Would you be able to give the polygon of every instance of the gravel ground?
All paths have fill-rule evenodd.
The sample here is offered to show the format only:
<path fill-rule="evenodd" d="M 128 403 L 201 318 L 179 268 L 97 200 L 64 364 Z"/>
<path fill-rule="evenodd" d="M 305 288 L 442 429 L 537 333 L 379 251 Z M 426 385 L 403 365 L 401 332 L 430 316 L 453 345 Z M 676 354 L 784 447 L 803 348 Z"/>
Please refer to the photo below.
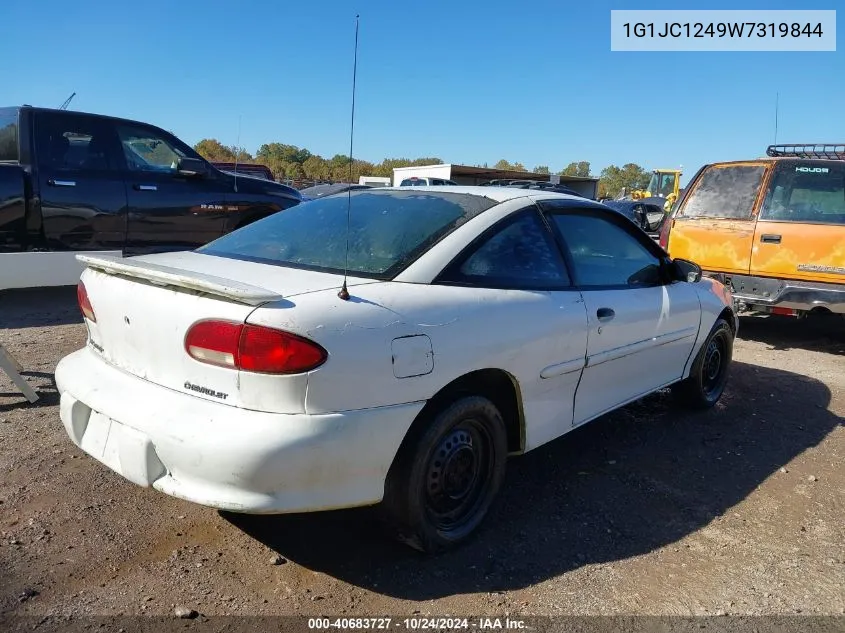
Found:
<path fill-rule="evenodd" d="M 395 615 L 595 615 L 845 614 L 845 428 L 845 328 L 843 324 L 743 318 L 728 391 L 714 411 L 692 414 L 674 408 L 666 394 L 655 394 L 511 462 L 502 498 L 479 537 L 458 551 L 428 559 L 382 536 L 372 509 L 304 515 L 253 517 L 220 513 L 134 486 L 74 447 L 61 427 L 51 373 L 60 357 L 84 345 L 85 332 L 75 304 L 74 289 L 0 292 L 0 341 L 26 365 L 26 374 L 43 398 L 32 406 L 0 375 L 0 615 L 171 615 L 180 607 L 207 616 L 257 614 Z"/>

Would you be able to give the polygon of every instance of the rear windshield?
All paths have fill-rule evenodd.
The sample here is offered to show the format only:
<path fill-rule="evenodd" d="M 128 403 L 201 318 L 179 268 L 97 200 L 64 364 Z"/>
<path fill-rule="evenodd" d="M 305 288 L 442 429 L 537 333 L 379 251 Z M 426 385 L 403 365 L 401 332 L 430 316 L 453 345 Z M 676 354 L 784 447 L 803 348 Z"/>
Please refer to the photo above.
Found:
<path fill-rule="evenodd" d="M 18 137 L 18 111 L 13 109 L 7 110 L 0 110 L 0 162 L 9 161 L 16 162 L 19 160 Z"/>
<path fill-rule="evenodd" d="M 354 275 L 378 278 L 391 278 L 451 231 L 497 203 L 484 197 L 465 194 L 404 191 L 366 191 L 338 194 L 303 203 L 237 230 L 197 250 L 205 254 L 292 267 L 338 273 L 343 273 L 346 257 L 347 231 L 347 209 L 349 209 L 348 256 L 348 271 Z"/>
<path fill-rule="evenodd" d="M 776 221 L 832 224 L 845 225 L 845 164 L 830 163 L 822 164 L 785 162 L 779 166 L 774 176 L 760 218 Z"/>
<path fill-rule="evenodd" d="M 406 179 L 401 182 L 399 186 L 424 186 L 428 183 L 423 179 L 413 178 L 415 179 Z"/>
<path fill-rule="evenodd" d="M 690 194 L 681 212 L 682 216 L 744 219 L 751 218 L 754 206 L 765 170 L 764 165 L 730 165 L 728 166 L 711 166 L 703 173 Z"/>

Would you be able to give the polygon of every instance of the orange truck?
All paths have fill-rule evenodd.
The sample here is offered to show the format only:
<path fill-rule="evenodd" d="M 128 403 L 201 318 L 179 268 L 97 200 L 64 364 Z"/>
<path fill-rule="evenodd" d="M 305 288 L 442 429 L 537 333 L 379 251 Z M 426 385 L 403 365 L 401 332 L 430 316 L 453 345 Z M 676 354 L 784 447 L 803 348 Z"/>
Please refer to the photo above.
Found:
<path fill-rule="evenodd" d="M 767 158 L 709 164 L 700 169 L 661 228 L 660 243 L 673 257 L 696 261 L 707 275 L 718 278 L 732 288 L 737 310 L 797 316 L 833 313 L 845 316 L 845 144 L 812 144 L 808 145 L 772 145 L 767 150 Z"/>

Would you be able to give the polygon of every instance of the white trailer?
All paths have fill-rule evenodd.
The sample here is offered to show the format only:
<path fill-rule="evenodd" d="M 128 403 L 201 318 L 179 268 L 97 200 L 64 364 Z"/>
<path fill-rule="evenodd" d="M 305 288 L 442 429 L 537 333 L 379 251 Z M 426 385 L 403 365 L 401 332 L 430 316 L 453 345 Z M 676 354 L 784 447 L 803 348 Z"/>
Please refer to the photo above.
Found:
<path fill-rule="evenodd" d="M 122 251 L 98 251 L 94 252 L 66 251 L 43 252 L 0 253 L 0 291 L 8 289 L 65 286 L 76 285 L 86 265 L 76 259 L 78 254 L 90 255 L 105 255 L 121 257 Z"/>
<path fill-rule="evenodd" d="M 455 164 L 438 164 L 430 165 L 393 168 L 393 186 L 400 186 L 402 181 L 411 178 L 438 178 L 453 181 L 461 185 L 481 185 L 494 180 L 535 180 L 545 182 L 554 181 L 571 189 L 580 195 L 593 200 L 597 199 L 598 189 L 598 178 L 543 174 Z"/>
<path fill-rule="evenodd" d="M 375 187 L 389 187 L 391 184 L 391 177 L 361 176 L 360 176 L 358 185 L 365 185 Z"/>

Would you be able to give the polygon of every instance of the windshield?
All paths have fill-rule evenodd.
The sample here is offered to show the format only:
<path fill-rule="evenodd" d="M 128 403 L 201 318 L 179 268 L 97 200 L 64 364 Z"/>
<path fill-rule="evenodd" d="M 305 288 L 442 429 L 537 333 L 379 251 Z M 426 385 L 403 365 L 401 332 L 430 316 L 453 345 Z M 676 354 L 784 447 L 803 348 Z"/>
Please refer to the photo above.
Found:
<path fill-rule="evenodd" d="M 348 270 L 353 275 L 378 278 L 391 278 L 455 228 L 497 203 L 484 197 L 464 194 L 405 191 L 365 191 L 326 197 L 303 203 L 242 228 L 198 249 L 201 253 L 244 260 L 337 273 L 342 273 L 346 263 L 347 225 L 347 209 L 349 209 L 348 256 Z"/>
<path fill-rule="evenodd" d="M 647 191 L 653 196 L 665 198 L 674 193 L 676 174 L 672 173 L 661 173 L 655 172 L 652 176 L 647 188 Z"/>

